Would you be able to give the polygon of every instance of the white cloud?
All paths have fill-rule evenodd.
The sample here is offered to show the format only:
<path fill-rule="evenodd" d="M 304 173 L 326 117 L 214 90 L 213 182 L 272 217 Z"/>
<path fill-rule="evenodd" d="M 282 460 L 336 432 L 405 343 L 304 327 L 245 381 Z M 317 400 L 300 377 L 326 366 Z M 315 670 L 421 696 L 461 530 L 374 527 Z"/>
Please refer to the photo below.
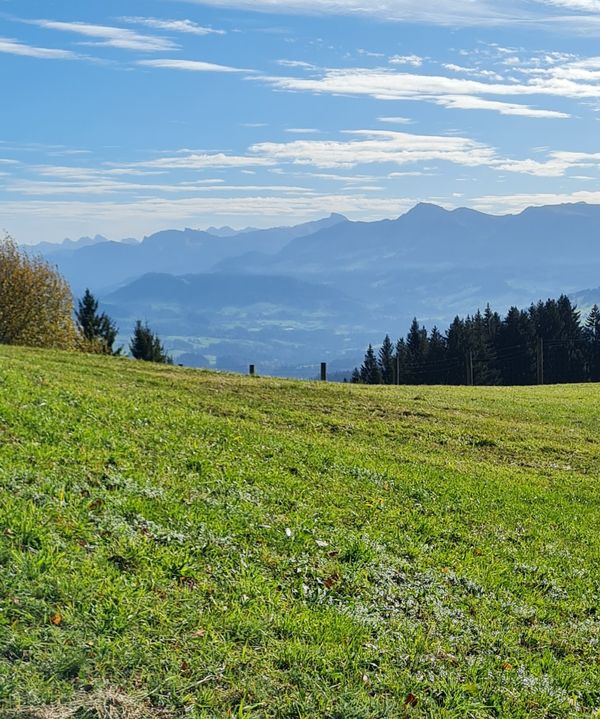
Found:
<path fill-rule="evenodd" d="M 414 67 L 421 67 L 424 61 L 422 57 L 415 55 L 395 55 L 389 58 L 389 63 L 395 65 L 408 65 Z"/>
<path fill-rule="evenodd" d="M 153 36 L 140 34 L 128 29 L 109 26 L 97 25 L 79 22 L 67 22 L 47 20 L 42 20 L 27 21 L 27 22 L 46 29 L 76 34 L 86 37 L 93 38 L 97 41 L 89 44 L 147 52 L 163 51 L 178 48 L 171 40 Z"/>
<path fill-rule="evenodd" d="M 478 68 L 468 67 L 461 66 L 453 63 L 445 63 L 441 66 L 448 71 L 467 75 L 476 77 L 487 78 L 498 81 L 503 81 L 503 77 L 495 71 Z"/>
<path fill-rule="evenodd" d="M 123 17 L 119 20 L 128 24 L 141 25 L 149 28 L 196 35 L 201 36 L 212 34 L 224 35 L 225 31 L 199 25 L 188 19 L 180 20 L 165 20 L 149 17 Z"/>
<path fill-rule="evenodd" d="M 284 185 L 223 185 L 221 180 L 212 180 L 210 185 L 204 181 L 183 183 L 163 184 L 133 182 L 96 178 L 83 178 L 67 181 L 62 180 L 56 181 L 14 180 L 4 188 L 9 192 L 20 194 L 24 196 L 53 197 L 73 195 L 91 197 L 95 196 L 118 195 L 125 198 L 125 193 L 133 193 L 138 196 L 146 197 L 150 193 L 161 193 L 183 195 L 195 195 L 218 192 L 241 193 L 254 192 L 268 192 L 286 194 L 301 194 L 312 195 L 314 190 L 304 187 Z"/>
<path fill-rule="evenodd" d="M 600 7 L 600 0 L 502 0 L 419 0 L 331 0 L 187 0 L 192 3 L 227 8 L 234 8 L 280 14 L 302 14 L 359 15 L 396 22 L 416 22 L 463 27 L 473 26 L 525 25 L 537 30 L 544 28 L 589 35 L 600 31 L 600 23 L 596 24 Z"/>
<path fill-rule="evenodd" d="M 277 60 L 277 62 L 280 66 L 292 68 L 308 69 L 312 70 L 317 69 L 316 66 L 310 63 L 302 61 L 283 59 Z"/>
<path fill-rule="evenodd" d="M 545 4 L 577 11 L 592 12 L 600 12 L 600 0 L 544 0 Z"/>
<path fill-rule="evenodd" d="M 433 100 L 435 103 L 447 108 L 469 110 L 486 110 L 495 111 L 503 115 L 507 115 L 520 116 L 532 118 L 546 118 L 561 119 L 570 118 L 569 114 L 556 111 L 537 109 L 531 107 L 527 105 L 489 100 L 475 96 L 461 95 L 446 95 Z"/>
<path fill-rule="evenodd" d="M 176 156 L 164 157 L 136 164 L 140 167 L 159 169 L 186 170 L 199 170 L 209 168 L 228 168 L 262 166 L 274 165 L 274 160 L 266 157 L 259 157 L 228 155 L 224 153 L 194 153 L 181 156 Z"/>
<path fill-rule="evenodd" d="M 490 101 L 481 96 L 490 95 L 520 96 L 543 94 L 562 97 L 576 94 L 581 97 L 590 96 L 600 96 L 600 85 L 582 87 L 567 79 L 539 78 L 531 80 L 529 84 L 511 83 L 489 83 L 463 78 L 394 72 L 383 69 L 350 68 L 325 70 L 320 77 L 307 78 L 299 77 L 263 77 L 259 79 L 280 89 L 337 95 L 369 96 L 381 100 L 422 100 L 453 108 L 491 110 L 507 114 L 541 118 L 567 118 L 566 113 L 500 101 Z"/>
<path fill-rule="evenodd" d="M 28 45 L 13 39 L 0 38 L 0 53 L 10 54 L 41 59 L 75 60 L 81 58 L 77 54 L 67 50 L 44 48 Z"/>
<path fill-rule="evenodd" d="M 396 21 L 422 21 L 441 24 L 495 25 L 535 16 L 528 8 L 528 3 L 521 0 L 507 0 L 505 9 L 499 9 L 499 3 L 488 0 L 454 0 L 450 2 L 446 0 L 371 0 L 367 2 L 363 0 L 190 0 L 199 4 L 252 10 L 275 13 L 316 13 L 371 16 Z"/>
<path fill-rule="evenodd" d="M 391 124 L 397 124 L 406 125 L 413 124 L 414 121 L 412 119 L 400 116 L 383 116 L 376 119 L 380 122 Z"/>
<path fill-rule="evenodd" d="M 207 62 L 190 60 L 168 59 L 156 59 L 154 60 L 143 60 L 137 61 L 137 65 L 141 66 L 166 69 L 171 69 L 192 72 L 199 72 L 242 73 L 250 73 L 251 71 Z"/>
<path fill-rule="evenodd" d="M 323 168 L 349 168 L 359 165 L 379 163 L 391 163 L 399 165 L 433 161 L 445 161 L 471 167 L 493 164 L 497 159 L 494 149 L 469 139 L 458 137 L 419 135 L 387 131 L 360 130 L 351 132 L 357 139 L 346 141 L 312 140 L 300 140 L 287 143 L 259 143 L 251 147 L 250 151 L 261 158 L 267 158 L 274 162 L 313 166 Z"/>
<path fill-rule="evenodd" d="M 288 128 L 284 131 L 291 134 L 315 134 L 320 133 L 320 130 L 313 128 Z"/>

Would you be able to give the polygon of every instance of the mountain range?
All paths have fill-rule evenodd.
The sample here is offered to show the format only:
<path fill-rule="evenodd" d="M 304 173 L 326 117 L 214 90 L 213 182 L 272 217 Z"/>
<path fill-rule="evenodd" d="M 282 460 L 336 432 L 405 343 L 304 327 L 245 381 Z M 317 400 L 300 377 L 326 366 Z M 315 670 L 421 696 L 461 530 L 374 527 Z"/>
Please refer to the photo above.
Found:
<path fill-rule="evenodd" d="M 397 219 L 355 223 L 337 213 L 316 222 L 264 230 L 253 229 L 165 230 L 140 241 L 112 242 L 100 237 L 55 245 L 45 244 L 31 248 L 58 266 L 78 295 L 89 286 L 127 334 L 138 317 L 147 320 L 161 335 L 180 363 L 238 369 L 253 361 L 272 373 L 311 375 L 317 362 L 325 359 L 341 370 L 358 362 L 366 343 L 379 341 L 382 333 L 403 334 L 412 317 L 443 326 L 457 314 L 471 313 L 488 302 L 499 311 L 565 292 L 577 297 L 582 288 L 600 286 L 600 206 L 582 203 L 529 208 L 519 214 L 495 216 L 464 208 L 449 211 L 435 205 L 421 203 Z M 596 291 L 581 293 L 582 305 L 589 305 Z"/>

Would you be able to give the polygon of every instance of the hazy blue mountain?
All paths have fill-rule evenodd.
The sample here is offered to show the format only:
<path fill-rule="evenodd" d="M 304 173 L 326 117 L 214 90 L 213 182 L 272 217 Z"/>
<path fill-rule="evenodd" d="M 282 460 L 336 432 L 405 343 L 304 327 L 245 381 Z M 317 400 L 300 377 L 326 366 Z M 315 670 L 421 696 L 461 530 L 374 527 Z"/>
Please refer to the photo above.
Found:
<path fill-rule="evenodd" d="M 261 272 L 267 268 L 279 274 L 292 270 L 297 274 L 335 274 L 357 270 L 378 269 L 384 264 L 387 269 L 442 270 L 452 268 L 510 267 L 527 263 L 526 273 L 534 275 L 536 265 L 563 267 L 566 259 L 569 265 L 579 266 L 589 262 L 590 257 L 600 259 L 598 233 L 600 225 L 600 206 L 581 203 L 528 209 L 517 215 L 494 216 L 463 208 L 451 211 L 429 204 L 420 204 L 398 219 L 373 222 L 345 222 L 323 229 L 300 241 L 292 241 L 272 257 L 262 258 Z M 257 266 L 249 265 L 245 271 L 259 270 Z M 235 265 L 233 260 L 227 264 L 230 271 Z"/>
<path fill-rule="evenodd" d="M 210 226 L 212 227 L 207 228 L 206 232 L 213 235 L 217 237 L 231 237 L 249 232 L 257 231 L 259 229 L 257 228 L 250 227 L 239 230 L 236 230 L 228 226 L 218 227 Z"/>
<path fill-rule="evenodd" d="M 501 308 L 562 292 L 572 292 L 587 284 L 594 286 L 600 276 L 600 206 L 581 203 L 528 209 L 517 215 L 495 216 L 464 208 L 450 211 L 428 204 L 420 204 L 398 219 L 375 222 L 344 222 L 289 243 L 280 251 L 270 256 L 253 253 L 230 259 L 217 266 L 218 271 L 287 275 L 329 284 L 364 302 L 382 315 L 402 321 L 415 314 L 425 320 L 445 322 L 456 313 L 466 313 L 489 301 Z"/>
<path fill-rule="evenodd" d="M 175 274 L 207 272 L 218 262 L 228 257 L 241 254 L 250 249 L 267 254 L 277 252 L 293 239 L 299 238 L 346 221 L 344 217 L 336 214 L 322 220 L 294 226 L 251 231 L 229 237 L 217 237 L 206 232 L 191 229 L 162 231 L 145 238 L 140 243 L 100 242 L 68 250 L 50 248 L 43 254 L 56 265 L 69 281 L 75 292 L 79 293 L 88 287 L 96 291 L 112 288 L 149 272 L 162 272 Z"/>
<path fill-rule="evenodd" d="M 71 251 L 96 244 L 110 242 L 107 238 L 101 235 L 97 235 L 94 237 L 82 237 L 77 240 L 66 239 L 59 243 L 42 242 L 32 245 L 27 246 L 27 250 L 41 254 L 52 254 L 65 251 Z"/>

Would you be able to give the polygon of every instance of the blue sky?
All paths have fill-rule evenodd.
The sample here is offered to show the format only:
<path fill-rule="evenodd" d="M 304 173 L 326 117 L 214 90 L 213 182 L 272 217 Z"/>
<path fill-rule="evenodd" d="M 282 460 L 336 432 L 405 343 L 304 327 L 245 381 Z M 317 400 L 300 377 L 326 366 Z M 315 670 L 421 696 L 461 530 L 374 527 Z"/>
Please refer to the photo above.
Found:
<path fill-rule="evenodd" d="M 326 0 L 104 0 L 100 3 L 65 0 L 0 0 L 0 79 L 4 97 L 0 133 L 0 226 L 21 242 L 53 241 L 100 233 L 115 239 L 141 236 L 163 228 L 289 224 L 339 211 L 356 220 L 398 216 L 419 201 L 432 201 L 447 207 L 466 206 L 497 213 L 517 211 L 528 205 L 573 201 L 600 202 L 600 124 L 600 0 Z"/>

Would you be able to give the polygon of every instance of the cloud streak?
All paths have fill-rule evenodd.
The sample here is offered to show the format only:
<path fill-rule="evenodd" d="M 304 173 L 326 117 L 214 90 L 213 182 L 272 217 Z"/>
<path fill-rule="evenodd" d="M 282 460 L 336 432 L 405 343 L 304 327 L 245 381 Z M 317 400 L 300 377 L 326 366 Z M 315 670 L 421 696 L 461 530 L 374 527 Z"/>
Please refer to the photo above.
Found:
<path fill-rule="evenodd" d="M 97 25 L 80 22 L 67 22 L 41 19 L 37 20 L 25 21 L 31 24 L 49 30 L 75 34 L 94 39 L 89 44 L 128 50 L 148 52 L 155 52 L 176 49 L 178 46 L 170 40 L 155 36 L 140 34 L 129 29 L 110 26 Z"/>
<path fill-rule="evenodd" d="M 207 72 L 230 73 L 251 73 L 252 71 L 203 61 L 176 59 L 156 59 L 154 60 L 141 60 L 136 63 L 139 66 L 155 68 L 176 70 L 190 72 Z"/>
<path fill-rule="evenodd" d="M 224 35 L 225 31 L 208 27 L 202 26 L 188 19 L 180 20 L 165 20 L 149 17 L 123 17 L 119 19 L 126 24 L 139 25 L 153 29 L 163 30 L 165 31 L 204 36 L 213 34 Z"/>
<path fill-rule="evenodd" d="M 81 56 L 68 50 L 37 47 L 26 44 L 14 39 L 0 38 L 0 53 L 9 54 L 40 59 L 63 60 L 73 60 L 80 59 Z"/>
<path fill-rule="evenodd" d="M 273 162 L 301 165 L 310 165 L 320 168 L 351 168 L 359 165 L 388 163 L 400 165 L 437 161 L 443 161 L 470 167 L 489 166 L 498 161 L 495 151 L 490 147 L 466 138 L 444 136 L 420 135 L 398 132 L 370 130 L 360 130 L 347 133 L 353 135 L 355 139 L 347 141 L 313 140 L 300 140 L 287 143 L 259 143 L 252 146 L 250 152 Z"/>
<path fill-rule="evenodd" d="M 264 77 L 260 79 L 278 89 L 311 92 L 317 94 L 368 96 L 380 100 L 417 100 L 430 102 L 449 108 L 496 111 L 506 115 L 519 115 L 525 117 L 563 119 L 569 117 L 567 113 L 499 100 L 489 100 L 485 96 L 521 96 L 547 95 L 558 97 L 600 97 L 600 85 L 579 85 L 569 77 L 560 78 L 561 69 L 554 68 L 554 75 L 531 79 L 528 84 L 520 83 L 489 83 L 471 79 L 411 73 L 399 73 L 384 69 L 349 68 L 345 69 L 331 69 L 323 71 L 320 77 Z"/>
<path fill-rule="evenodd" d="M 188 0 L 198 4 L 282 14 L 288 13 L 311 14 L 360 15 L 395 21 L 421 21 L 438 24 L 451 25 L 497 25 L 535 16 L 528 0 L 508 0 L 504 3 L 505 9 L 499 9 L 499 3 L 488 0 L 455 0 L 451 3 L 446 0 L 371 0 L 367 2 L 363 0 Z"/>

